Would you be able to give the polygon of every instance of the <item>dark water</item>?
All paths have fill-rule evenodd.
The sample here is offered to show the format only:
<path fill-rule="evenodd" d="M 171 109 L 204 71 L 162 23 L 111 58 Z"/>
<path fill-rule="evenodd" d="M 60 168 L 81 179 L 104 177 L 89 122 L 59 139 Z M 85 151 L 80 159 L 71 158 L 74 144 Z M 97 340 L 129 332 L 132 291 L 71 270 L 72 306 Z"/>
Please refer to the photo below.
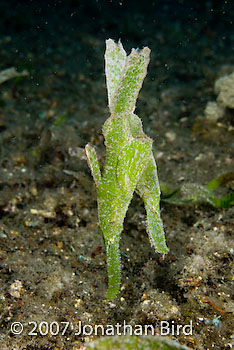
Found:
<path fill-rule="evenodd" d="M 112 38 L 116 40 L 121 39 L 126 48 L 147 46 L 156 48 L 156 55 L 166 55 L 180 60 L 180 56 L 189 55 L 192 61 L 205 61 L 209 60 L 202 51 L 206 48 L 211 49 L 214 55 L 224 54 L 232 56 L 234 39 L 233 34 L 233 27 L 234 5 L 232 1 L 125 1 L 73 1 L 1 1 L 0 8 L 0 30 L 2 42 L 1 48 L 9 51 L 9 58 L 12 64 L 20 60 L 28 60 L 29 51 L 38 57 L 38 60 L 42 55 L 48 65 L 52 55 L 59 51 L 63 54 L 64 62 L 59 62 L 61 66 L 70 66 L 74 69 L 85 69 L 90 58 L 86 55 L 80 63 L 79 67 L 75 66 L 75 57 L 83 48 L 85 37 L 90 36 L 104 44 L 105 39 Z M 1 66 L 7 58 L 6 52 L 1 61 Z M 93 49 L 91 44 L 90 55 Z"/>

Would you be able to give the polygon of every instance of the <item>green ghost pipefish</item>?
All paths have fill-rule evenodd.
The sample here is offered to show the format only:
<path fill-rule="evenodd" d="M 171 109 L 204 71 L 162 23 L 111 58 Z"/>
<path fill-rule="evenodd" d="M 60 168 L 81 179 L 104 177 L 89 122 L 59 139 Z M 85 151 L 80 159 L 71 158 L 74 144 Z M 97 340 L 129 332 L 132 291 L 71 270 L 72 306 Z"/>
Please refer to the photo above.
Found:
<path fill-rule="evenodd" d="M 106 42 L 105 63 L 105 68 L 108 96 L 108 102 L 111 115 L 103 125 L 103 134 L 105 139 L 106 155 L 103 173 L 101 173 L 95 149 L 90 145 L 86 145 L 86 152 L 88 160 L 97 189 L 97 195 L 99 224 L 104 237 L 108 268 L 108 284 L 107 299 L 113 299 L 119 292 L 121 268 L 120 263 L 119 242 L 125 216 L 133 195 L 134 191 L 143 199 L 147 215 L 147 230 L 152 245 L 156 251 L 164 254 L 168 252 L 162 222 L 160 216 L 160 191 L 155 160 L 152 151 L 152 140 L 143 132 L 141 119 L 133 113 L 138 95 L 147 72 L 147 67 L 149 62 L 150 48 L 144 47 L 142 51 L 133 49 L 128 57 L 120 41 L 117 44 L 109 38 Z"/>

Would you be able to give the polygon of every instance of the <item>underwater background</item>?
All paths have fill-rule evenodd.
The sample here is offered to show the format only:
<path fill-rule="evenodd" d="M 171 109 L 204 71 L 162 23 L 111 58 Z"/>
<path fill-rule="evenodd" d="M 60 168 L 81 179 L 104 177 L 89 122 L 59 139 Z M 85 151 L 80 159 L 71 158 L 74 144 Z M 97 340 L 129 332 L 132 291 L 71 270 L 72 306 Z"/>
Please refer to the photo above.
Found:
<path fill-rule="evenodd" d="M 1 0 L 0 5 L 0 278 L 0 350 L 57 350 L 87 349 L 91 341 L 98 340 L 101 334 L 74 334 L 78 324 L 94 326 L 124 324 L 133 325 L 153 325 L 156 335 L 160 335 L 160 322 L 179 325 L 193 324 L 192 335 L 168 333 L 169 338 L 191 349 L 232 349 L 234 345 L 234 208 L 234 1 L 224 1 L 123 1 L 68 1 Z M 142 119 L 144 132 L 154 140 L 153 146 L 162 193 L 161 210 L 169 252 L 166 256 L 156 254 L 151 246 L 146 232 L 145 211 L 139 198 L 134 196 L 125 221 L 121 242 L 122 280 L 119 296 L 111 302 L 104 299 L 108 282 L 104 242 L 98 226 L 96 192 L 84 150 L 85 145 L 90 142 L 95 146 L 101 165 L 105 159 L 105 149 L 101 126 L 109 116 L 104 68 L 105 41 L 108 37 L 121 42 L 128 54 L 134 48 L 148 47 L 152 50 L 147 75 L 138 99 L 136 113 Z M 45 328 L 54 322 L 61 327 L 57 333 Z M 70 324 L 62 335 L 63 324 Z M 115 348 L 127 348 L 118 343 Z M 12 328 L 15 323 L 21 328 Z M 30 332 L 35 324 L 35 332 Z"/>

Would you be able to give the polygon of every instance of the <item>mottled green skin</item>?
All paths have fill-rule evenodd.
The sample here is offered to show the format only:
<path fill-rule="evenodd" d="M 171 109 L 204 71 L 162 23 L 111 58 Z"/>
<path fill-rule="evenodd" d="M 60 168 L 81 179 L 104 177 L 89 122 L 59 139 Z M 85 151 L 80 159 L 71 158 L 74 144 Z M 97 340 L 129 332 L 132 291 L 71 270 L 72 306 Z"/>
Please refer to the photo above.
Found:
<path fill-rule="evenodd" d="M 169 337 L 155 335 L 153 336 L 139 336 L 133 335 L 121 336 L 118 335 L 114 336 L 105 336 L 91 343 L 86 345 L 86 350 L 110 350 L 108 349 L 115 350 L 192 350 L 184 345 L 182 345 L 175 341 L 168 338 Z"/>
<path fill-rule="evenodd" d="M 109 104 L 111 115 L 106 121 L 103 128 L 106 148 L 106 156 L 103 174 L 101 175 L 95 151 L 90 145 L 86 145 L 86 152 L 97 188 L 99 224 L 105 240 L 108 268 L 109 286 L 106 298 L 111 299 L 118 294 L 120 283 L 120 265 L 119 242 L 125 216 L 135 189 L 144 201 L 147 213 L 147 228 L 152 244 L 158 252 L 165 253 L 169 250 L 166 246 L 159 208 L 160 192 L 158 183 L 156 166 L 152 152 L 152 140 L 143 133 L 141 120 L 133 113 L 137 97 L 146 73 L 147 66 L 149 61 L 149 49 L 145 48 L 140 52 L 132 50 L 131 55 L 126 58 L 126 54 L 119 42 L 118 46 L 108 39 L 106 57 L 107 70 L 106 68 Z"/>

